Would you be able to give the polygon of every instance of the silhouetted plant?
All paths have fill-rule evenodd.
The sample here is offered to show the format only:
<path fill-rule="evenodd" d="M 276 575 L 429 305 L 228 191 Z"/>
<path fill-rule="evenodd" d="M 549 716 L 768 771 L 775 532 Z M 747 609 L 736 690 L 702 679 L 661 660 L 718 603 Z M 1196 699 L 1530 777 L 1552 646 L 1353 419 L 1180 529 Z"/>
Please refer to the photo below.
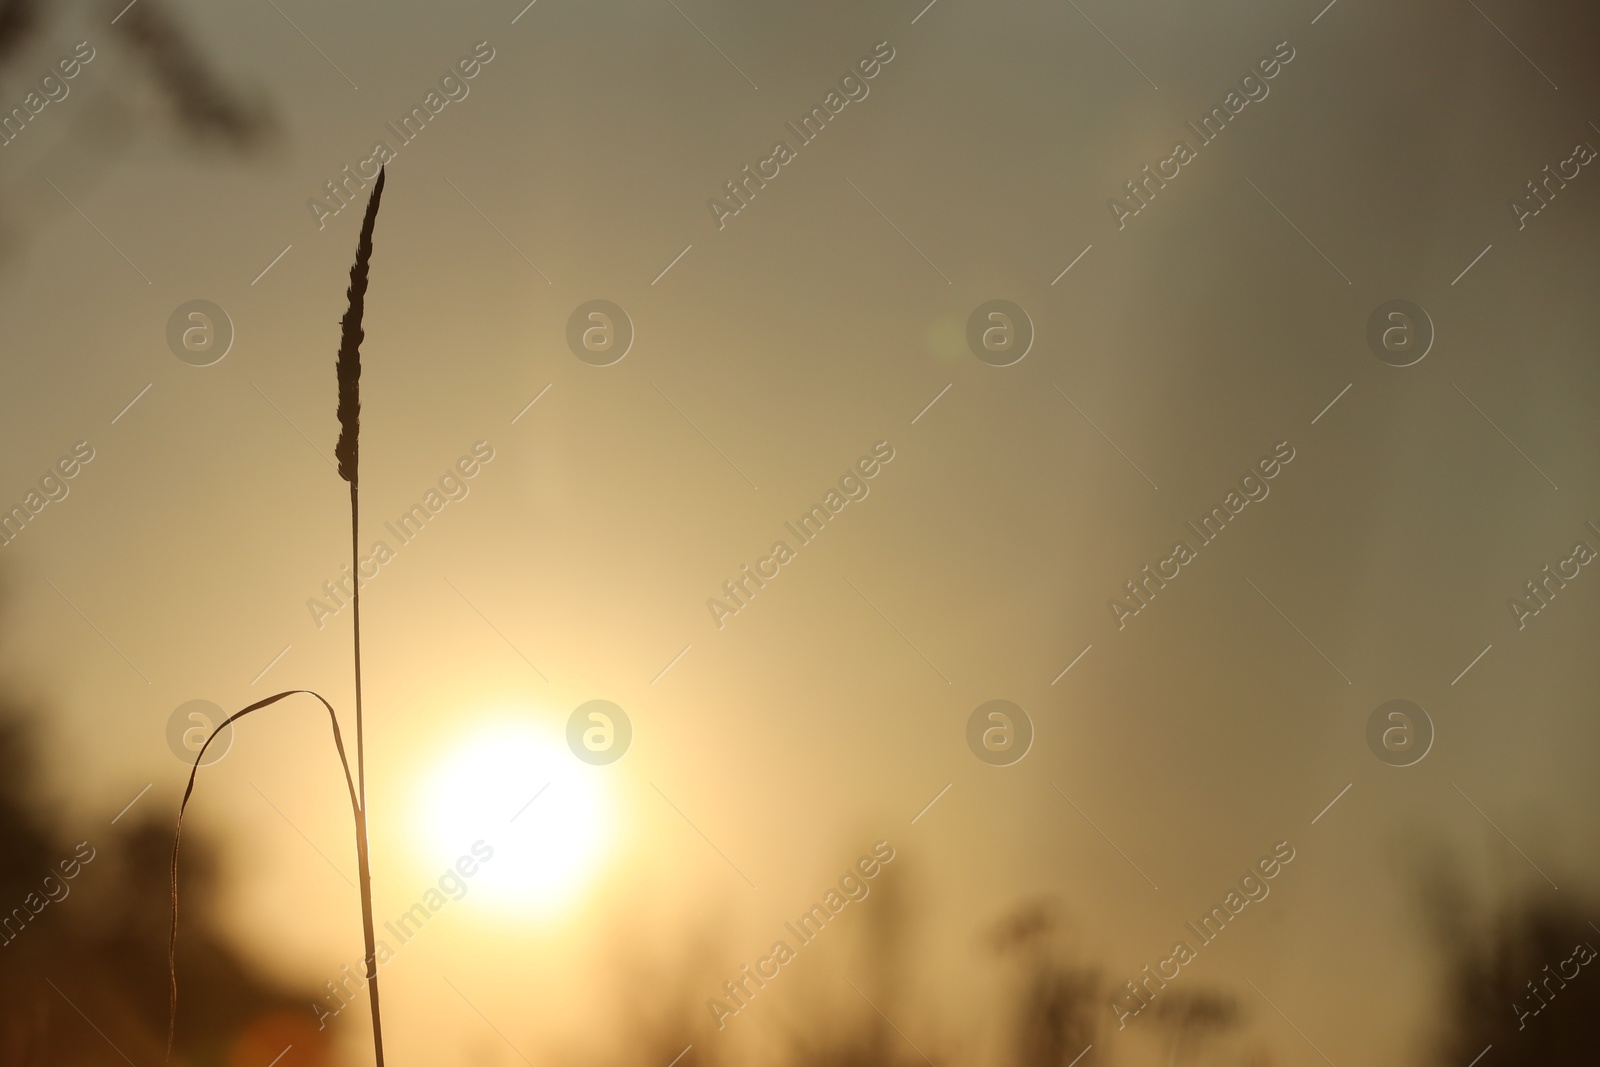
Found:
<path fill-rule="evenodd" d="M 352 592 L 356 735 L 356 774 L 353 780 L 336 712 L 326 699 L 310 690 L 292 690 L 269 696 L 224 719 L 212 732 L 196 756 L 180 806 L 171 861 L 172 920 L 169 944 L 170 1001 L 167 1052 L 169 1059 L 175 1033 L 177 1005 L 176 948 L 178 928 L 178 861 L 184 815 L 204 756 L 212 741 L 236 720 L 294 695 L 312 695 L 328 711 L 336 749 L 346 778 L 355 827 L 366 968 L 377 1067 L 384 1067 L 380 1006 L 371 889 L 364 768 L 364 731 L 361 674 L 359 579 Z M 352 573 L 358 575 L 359 504 L 358 499 L 360 346 L 365 334 L 362 326 L 374 227 L 386 178 L 381 168 L 363 220 L 347 292 L 348 306 L 341 323 L 341 339 L 336 361 L 340 433 L 335 450 L 339 474 L 350 486 Z"/>
<path fill-rule="evenodd" d="M 1012 1021 L 1013 1060 L 1022 1067 L 1064 1067 L 1082 1053 L 1095 1039 L 1103 1007 L 1097 997 L 1103 985 L 1097 971 L 1063 961 L 1055 945 L 1057 922 L 1055 905 L 1045 900 L 1034 900 L 1018 906 L 995 926 L 989 938 L 997 952 L 1017 959 L 1022 970 L 1016 1015 Z"/>
<path fill-rule="evenodd" d="M 1153 1020 L 1168 1030 L 1171 1044 L 1168 1059 L 1169 1065 L 1178 1063 L 1181 1053 L 1199 1048 L 1207 1038 L 1229 1030 L 1238 1024 L 1239 1012 L 1237 1002 L 1231 998 L 1201 990 L 1194 992 L 1176 990 L 1163 993 L 1153 1006 Z"/>

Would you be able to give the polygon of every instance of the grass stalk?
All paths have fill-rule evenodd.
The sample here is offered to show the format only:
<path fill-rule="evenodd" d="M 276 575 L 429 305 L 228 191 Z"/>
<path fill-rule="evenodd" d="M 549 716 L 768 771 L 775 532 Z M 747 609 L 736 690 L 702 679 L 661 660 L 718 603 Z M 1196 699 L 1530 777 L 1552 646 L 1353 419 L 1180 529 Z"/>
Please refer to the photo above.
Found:
<path fill-rule="evenodd" d="M 354 578 L 352 595 L 358 809 L 357 818 L 358 879 L 361 900 L 367 983 L 371 1008 L 376 1067 L 384 1067 L 384 1060 L 371 886 L 364 766 L 364 726 L 361 661 L 359 541 L 359 415 L 360 345 L 365 336 L 362 324 L 374 227 L 386 176 L 380 169 L 363 221 L 347 294 L 349 304 L 341 325 L 341 341 L 336 364 L 340 434 L 336 448 L 339 473 L 350 485 L 351 568 Z"/>
<path fill-rule="evenodd" d="M 175 951 L 178 931 L 178 861 L 184 813 L 194 790 L 197 773 L 210 743 L 237 719 L 295 694 L 313 695 L 329 712 L 335 744 L 348 786 L 355 831 L 367 981 L 377 1067 L 385 1067 L 373 911 L 364 764 L 364 728 L 361 662 L 358 477 L 360 346 L 364 336 L 362 325 L 374 226 L 386 177 L 381 168 L 365 213 L 347 291 L 348 308 L 341 322 L 341 338 L 336 363 L 340 433 L 335 450 L 339 476 L 350 484 L 351 570 L 356 582 L 352 593 L 356 736 L 356 774 L 352 776 L 336 712 L 322 696 L 308 690 L 293 690 L 272 695 L 230 716 L 215 728 L 197 754 L 179 810 L 171 866 L 172 921 L 169 948 L 170 1005 L 167 1056 L 169 1062 L 175 1034 L 178 997 Z"/>

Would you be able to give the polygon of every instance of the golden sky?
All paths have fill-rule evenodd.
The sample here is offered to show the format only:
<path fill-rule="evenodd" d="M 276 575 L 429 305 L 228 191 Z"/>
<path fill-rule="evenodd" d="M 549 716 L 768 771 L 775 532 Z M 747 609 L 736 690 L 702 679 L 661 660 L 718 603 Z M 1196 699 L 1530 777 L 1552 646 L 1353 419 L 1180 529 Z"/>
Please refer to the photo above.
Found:
<path fill-rule="evenodd" d="M 338 323 L 366 190 L 335 214 L 323 185 L 387 157 L 363 343 L 362 543 L 392 550 L 362 591 L 367 757 L 378 920 L 404 914 L 480 839 L 495 853 L 382 973 L 395 1062 L 509 1063 L 622 1041 L 658 967 L 695 1011 L 881 840 L 905 873 L 916 990 L 893 1019 L 922 1048 L 994 1063 L 996 983 L 979 936 L 1019 900 L 1054 895 L 1112 986 L 1155 964 L 1280 841 L 1295 857 L 1178 980 L 1234 994 L 1248 1015 L 1243 1043 L 1285 1065 L 1414 1063 L 1437 991 L 1412 875 L 1434 841 L 1457 848 L 1482 891 L 1576 894 L 1595 882 L 1594 578 L 1586 566 L 1521 626 L 1507 600 L 1600 538 L 1593 184 L 1593 14 L 1565 5 L 1181 4 L 623 4 L 312 5 L 170 4 L 209 63 L 274 116 L 274 133 L 247 155 L 186 141 L 100 7 L 52 14 L 45 46 L 0 77 L 9 108 L 85 40 L 95 55 L 1 152 L 6 348 L 0 503 L 56 492 L 3 550 L 12 670 L 49 703 L 50 780 L 71 818 L 94 827 L 151 783 L 140 804 L 175 811 L 186 770 L 167 745 L 173 709 L 199 698 L 232 710 L 282 688 L 314 688 L 350 714 L 350 618 L 323 591 L 348 561 L 347 490 L 332 468 Z M 307 700 L 256 716 L 201 778 L 195 826 L 228 839 L 223 915 L 231 934 L 274 972 L 315 987 L 361 956 L 348 807 L 321 710 Z M 1392 767 L 1368 748 L 1368 719 L 1395 698 L 1424 708 L 1436 737 L 1421 763 Z M 1035 736 L 1019 763 L 990 766 L 968 749 L 968 718 L 990 699 L 1024 708 Z M 624 708 L 633 737 L 617 762 L 591 766 L 567 751 L 568 716 L 590 699 Z M 234 335 L 223 359 L 195 367 L 168 348 L 168 318 L 195 299 L 221 307 Z M 1023 310 L 1032 345 L 1011 365 L 969 350 L 969 317 L 996 299 Z M 1368 320 L 1394 299 L 1421 307 L 1433 342 L 1417 363 L 1369 347 Z M 632 343 L 616 362 L 571 351 L 569 318 L 597 299 L 623 309 Z M 780 986 L 708 1041 L 730 1049 L 784 1018 Z M 770 576 L 732 615 L 707 606 L 748 566 Z M 851 965 L 831 947 L 806 978 L 837 997 Z M 1125 586 L 1148 566 L 1171 577 L 1134 616 Z M 809 542 L 788 530 L 833 490 L 841 501 Z M 1140 1063 L 1149 1048 L 1111 1025 L 1106 1062 Z M 747 168 L 768 177 L 735 215 L 728 188 Z M 385 528 L 417 504 L 431 517 L 409 542 Z M 353 1055 L 366 1047 L 363 1014 L 335 1022 Z M 1216 507 L 1230 520 L 1209 543 L 1189 528 Z M 809 142 L 790 128 L 817 107 L 829 120 Z M 429 117 L 409 142 L 392 130 L 416 105 Z M 1228 122 L 1207 142 L 1192 128 L 1216 108 Z M 56 483 L 79 441 L 94 457 Z"/>

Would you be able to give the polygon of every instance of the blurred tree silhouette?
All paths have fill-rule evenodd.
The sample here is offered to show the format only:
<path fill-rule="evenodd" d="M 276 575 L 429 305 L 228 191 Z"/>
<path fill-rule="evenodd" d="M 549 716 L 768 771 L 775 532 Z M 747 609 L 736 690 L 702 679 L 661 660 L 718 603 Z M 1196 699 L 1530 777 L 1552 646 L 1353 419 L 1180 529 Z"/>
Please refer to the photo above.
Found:
<path fill-rule="evenodd" d="M 131 61 L 131 78 L 119 78 L 116 89 L 94 86 L 86 80 L 72 88 L 73 97 L 87 93 L 92 99 L 63 108 L 64 138 L 42 157 L 33 158 L 19 174 L 8 166 L 0 192 L 4 202 L 25 218 L 57 214 L 71 210 L 44 182 L 69 176 L 75 185 L 91 185 L 109 172 L 138 129 L 169 119 L 186 144 L 246 155 L 267 145 L 278 130 L 274 112 L 263 100 L 249 96 L 220 73 L 224 66 L 208 60 L 200 46 L 158 0 L 79 0 L 0 0 L 0 90 L 17 90 L 17 99 L 6 98 L 6 109 L 16 104 L 37 79 L 52 71 L 64 42 L 88 38 L 99 53 L 109 47 Z M 84 16 L 105 30 L 85 31 Z M 2 158 L 10 162 L 18 148 Z"/>
<path fill-rule="evenodd" d="M 158 0 L 144 0 L 130 5 L 123 0 L 101 0 L 80 6 L 104 17 L 110 33 L 130 44 L 142 60 L 143 71 L 161 91 L 181 131 L 196 143 L 215 143 L 238 150 L 253 147 L 272 131 L 272 118 L 262 103 L 245 100 L 238 90 L 222 79 L 183 29 Z M 56 21 L 69 22 L 73 5 L 39 0 L 0 0 L 0 63 L 5 71 L 32 71 L 25 62 L 31 49 L 38 44 L 37 66 L 47 73 L 55 56 L 45 48 L 44 36 Z"/>
<path fill-rule="evenodd" d="M 849 1005 L 843 1012 L 818 998 L 804 1008 L 798 1020 L 805 1028 L 791 1028 L 789 1053 L 784 1059 L 792 1067 L 925 1067 L 922 1057 L 884 1017 L 900 1017 L 908 997 L 909 965 L 906 957 L 905 922 L 909 904 L 907 886 L 908 870 L 903 859 L 879 873 L 861 907 L 860 924 L 848 932 L 854 950 L 849 972 L 835 979 L 841 1004 Z"/>
<path fill-rule="evenodd" d="M 1600 945 L 1600 933 L 1589 916 L 1600 915 L 1595 899 L 1569 884 L 1561 890 L 1562 902 L 1547 899 L 1542 882 L 1529 891 L 1502 890 L 1495 901 L 1486 904 L 1487 889 L 1476 891 L 1458 856 L 1443 844 L 1426 843 L 1412 849 L 1420 916 L 1442 967 L 1441 1002 L 1433 1055 L 1438 1064 L 1464 1067 L 1493 1045 L 1478 1067 L 1552 1067 L 1600 1062 L 1600 961 L 1593 954 Z"/>
<path fill-rule="evenodd" d="M 1098 971 L 1063 961 L 1056 943 L 1058 920 L 1053 902 L 1037 899 L 1020 905 L 997 924 L 990 936 L 994 949 L 1018 962 L 1020 989 L 1015 1001 L 1019 1006 L 1012 1036 L 1013 1060 L 1019 1067 L 1066 1067 L 1094 1041 L 1105 1007 L 1099 996 L 1102 984 Z"/>
<path fill-rule="evenodd" d="M 1060 946 L 1061 919 L 1055 902 L 1041 899 L 1022 903 L 995 925 L 991 934 L 991 946 L 1004 957 L 1012 958 L 1018 964 L 1018 988 L 1012 1001 L 1018 1005 L 1011 1032 L 1011 1061 L 1021 1067 L 1067 1067 L 1101 1039 L 1101 1028 L 1109 1020 L 1109 991 L 1097 969 L 1078 961 Z M 1199 1053 L 1208 1039 L 1235 1029 L 1241 1015 L 1235 999 L 1203 987 L 1164 990 L 1151 1008 L 1151 1022 L 1165 1035 L 1167 1067 Z"/>
<path fill-rule="evenodd" d="M 0 707 L 0 901 L 0 916 L 13 920 L 0 951 L 0 1064 L 18 1067 L 58 1067 L 115 1062 L 119 1055 L 139 1064 L 157 1064 L 163 1057 L 167 1007 L 166 940 L 169 907 L 170 813 L 146 800 L 145 820 L 66 834 L 39 809 L 35 756 L 26 717 L 16 707 Z M 219 938 L 203 914 L 193 917 L 177 961 L 188 991 L 173 1062 L 196 1065 L 264 1064 L 292 1044 L 280 1067 L 320 1067 L 330 1061 L 310 1005 L 314 992 L 287 990 L 265 979 Z M 215 874 L 215 856 L 200 842 L 184 871 L 190 899 L 206 899 Z M 72 859 L 77 842 L 85 839 L 94 853 L 71 880 L 61 880 L 60 862 Z M 46 875 L 55 875 L 55 899 L 41 907 Z"/>
<path fill-rule="evenodd" d="M 61 881 L 59 864 L 74 857 L 75 844 L 40 811 L 36 756 L 28 710 L 3 702 L 0 711 L 0 915 L 13 920 L 0 945 L 0 1065 L 64 1067 L 128 1060 L 155 1064 L 163 1057 L 167 991 L 166 938 L 170 909 L 167 875 L 171 844 L 170 816 L 146 804 L 144 820 L 93 831 L 86 843 L 94 856 L 71 881 Z M 158 1 L 73 3 L 0 0 L 0 67 L 6 87 L 50 71 L 63 38 L 82 33 L 80 14 L 88 12 L 107 30 L 93 38 L 96 47 L 124 41 L 141 81 L 155 90 L 157 113 L 168 116 L 189 143 L 237 152 L 259 147 L 273 130 L 270 113 L 228 84 Z M 198 1065 L 263 1064 L 293 1045 L 281 1067 L 321 1067 L 329 1058 L 309 1005 L 315 993 L 287 991 L 268 982 L 221 940 L 201 915 L 179 951 L 178 966 L 188 980 L 186 1025 L 179 1032 L 173 1062 Z M 46 170 L 70 170 L 79 183 L 105 175 L 138 123 L 130 105 L 136 86 L 95 93 L 99 104 L 69 109 L 62 145 L 5 183 L 5 196 L 53 213 L 64 210 L 41 180 Z M 204 899 L 215 861 L 202 840 L 187 859 L 184 875 L 189 899 Z M 68 153 L 80 142 L 93 142 L 93 153 Z M 60 897 L 49 901 L 44 878 L 57 875 L 50 891 Z"/>
<path fill-rule="evenodd" d="M 1189 1050 L 1198 1051 L 1208 1037 L 1218 1035 L 1234 1027 L 1239 1017 L 1238 1004 L 1232 999 L 1202 990 L 1194 991 L 1175 990 L 1164 994 L 1152 1007 L 1154 1020 L 1170 1031 L 1170 1050 L 1167 1062 L 1171 1065 L 1180 1062 L 1180 1056 Z"/>
<path fill-rule="evenodd" d="M 1577 907 L 1521 902 L 1504 906 L 1496 917 L 1475 930 L 1461 924 L 1445 951 L 1450 971 L 1446 979 L 1446 1004 L 1439 1050 L 1439 1063 L 1464 1065 L 1492 1046 L 1481 1067 L 1552 1067 L 1600 1062 L 1600 964 L 1594 949 L 1600 945 L 1600 933 Z"/>

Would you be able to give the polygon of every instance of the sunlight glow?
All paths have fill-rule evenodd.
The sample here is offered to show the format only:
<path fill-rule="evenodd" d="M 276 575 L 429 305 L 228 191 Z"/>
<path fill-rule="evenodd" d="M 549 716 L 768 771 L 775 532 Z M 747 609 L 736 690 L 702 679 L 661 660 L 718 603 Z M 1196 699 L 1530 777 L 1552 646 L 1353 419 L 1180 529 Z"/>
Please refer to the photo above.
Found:
<path fill-rule="evenodd" d="M 483 905 L 526 913 L 544 913 L 570 903 L 590 877 L 601 855 L 608 827 L 607 806 L 593 769 L 579 762 L 567 751 L 560 737 L 544 733 L 527 723 L 507 719 L 485 726 L 445 753 L 422 784 L 418 844 L 428 865 L 444 870 L 481 840 L 494 851 L 471 878 L 467 897 Z"/>

